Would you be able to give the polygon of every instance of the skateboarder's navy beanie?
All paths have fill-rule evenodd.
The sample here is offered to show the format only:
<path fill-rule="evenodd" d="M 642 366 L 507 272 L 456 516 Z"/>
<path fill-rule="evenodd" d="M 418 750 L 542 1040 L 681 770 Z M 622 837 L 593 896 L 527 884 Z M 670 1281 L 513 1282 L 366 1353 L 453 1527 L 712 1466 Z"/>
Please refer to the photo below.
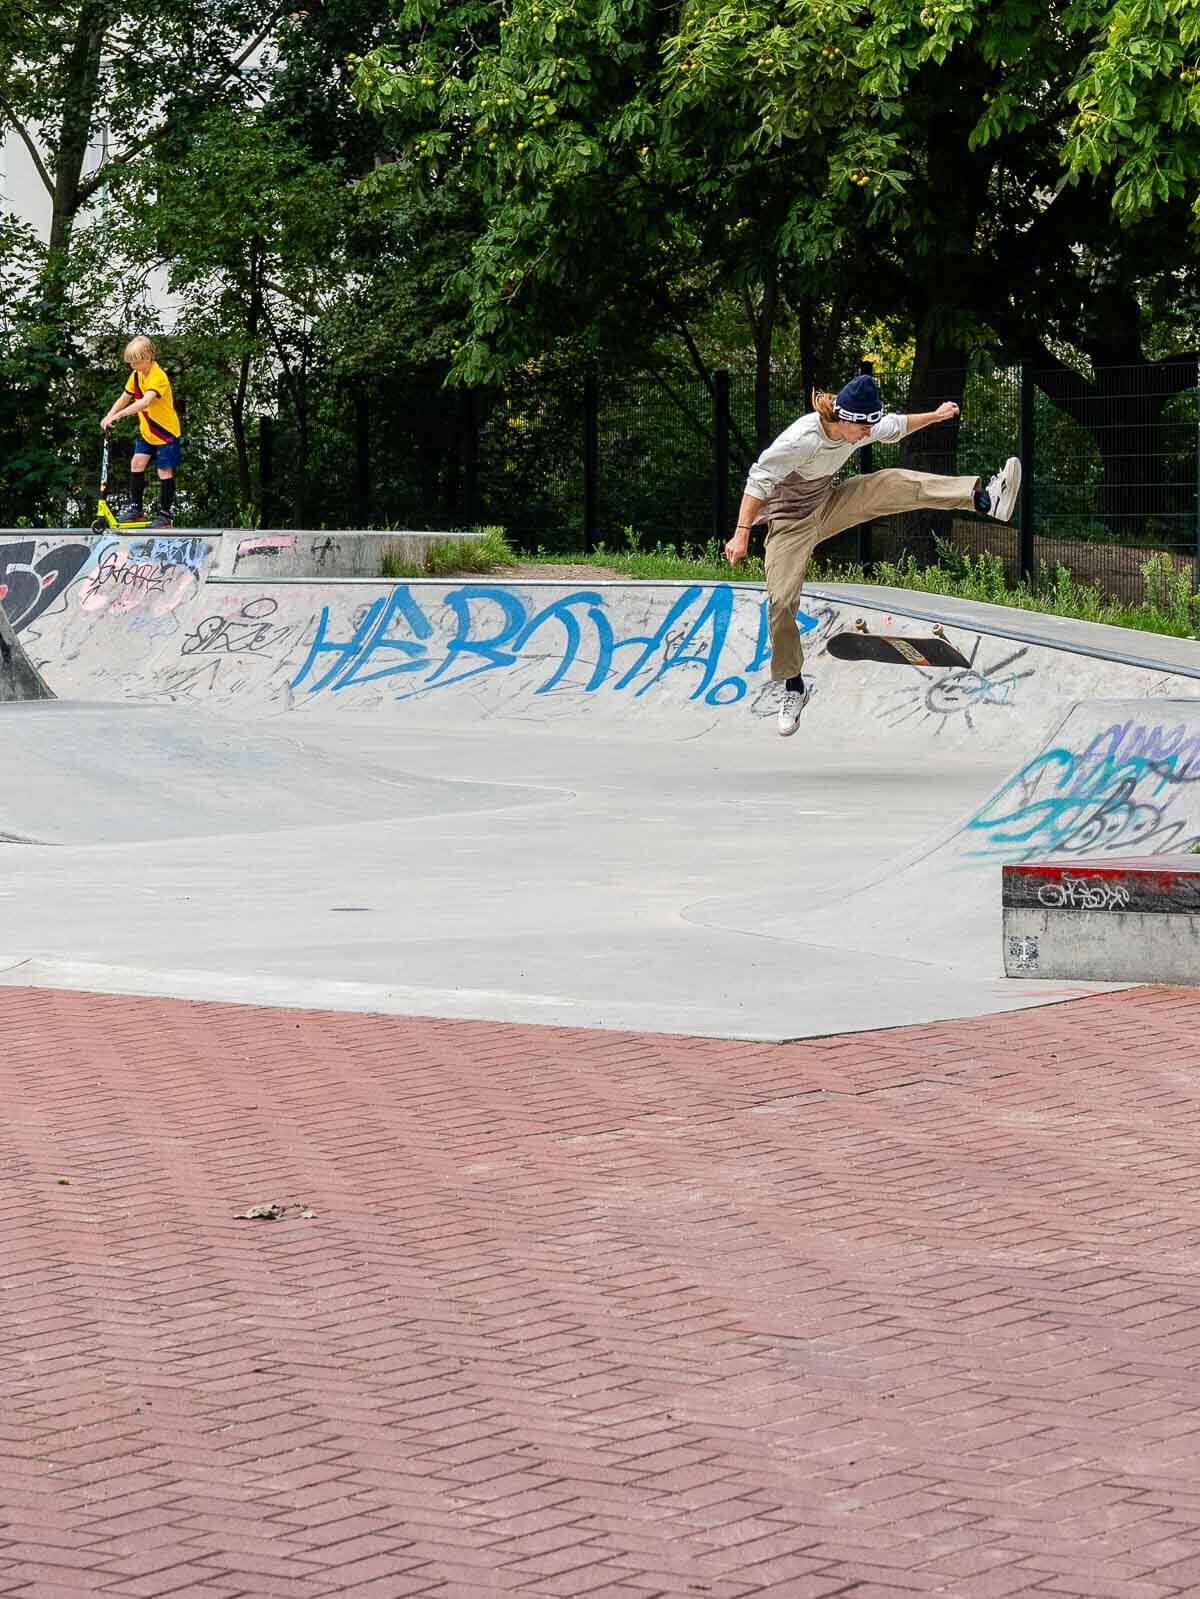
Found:
<path fill-rule="evenodd" d="M 860 421 L 864 419 L 878 420 L 883 414 L 883 402 L 875 379 L 868 374 L 861 374 L 852 378 L 837 394 L 835 403 L 836 415 L 843 420 Z"/>

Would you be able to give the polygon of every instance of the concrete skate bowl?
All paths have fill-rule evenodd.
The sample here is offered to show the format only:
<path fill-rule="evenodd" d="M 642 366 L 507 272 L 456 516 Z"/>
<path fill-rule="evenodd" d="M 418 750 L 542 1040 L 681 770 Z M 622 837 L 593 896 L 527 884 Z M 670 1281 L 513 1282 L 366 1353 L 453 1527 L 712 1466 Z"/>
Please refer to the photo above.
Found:
<path fill-rule="evenodd" d="M 1200 834 L 1200 797 L 1192 784 L 1200 695 L 1192 645 L 872 590 L 814 590 L 799 612 L 815 694 L 795 739 L 777 738 L 763 591 L 755 585 L 453 581 L 396 583 L 325 576 L 333 554 L 351 571 L 370 565 L 362 544 L 286 546 L 287 574 L 265 535 L 200 533 L 131 539 L 49 534 L 0 540 L 0 586 L 11 631 L 59 701 L 2 708 L 9 759 L 0 778 L 0 834 L 43 844 L 10 879 L 6 978 L 372 1009 L 778 1037 L 1044 1003 L 1078 991 L 1000 977 L 998 864 L 1053 849 L 1122 853 L 1179 848 Z M 970 665 L 950 670 L 845 663 L 824 653 L 828 638 L 857 624 L 921 636 L 936 619 Z"/>

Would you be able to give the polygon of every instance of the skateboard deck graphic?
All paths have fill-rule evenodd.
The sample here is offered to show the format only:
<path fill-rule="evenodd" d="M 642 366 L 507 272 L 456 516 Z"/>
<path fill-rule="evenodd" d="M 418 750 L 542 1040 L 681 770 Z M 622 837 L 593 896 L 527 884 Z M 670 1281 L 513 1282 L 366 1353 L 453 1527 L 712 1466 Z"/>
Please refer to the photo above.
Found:
<path fill-rule="evenodd" d="M 835 635 L 828 640 L 827 651 L 836 658 L 855 661 L 870 661 L 901 665 L 944 667 L 967 667 L 970 663 L 948 640 L 940 636 L 923 637 L 846 632 Z"/>

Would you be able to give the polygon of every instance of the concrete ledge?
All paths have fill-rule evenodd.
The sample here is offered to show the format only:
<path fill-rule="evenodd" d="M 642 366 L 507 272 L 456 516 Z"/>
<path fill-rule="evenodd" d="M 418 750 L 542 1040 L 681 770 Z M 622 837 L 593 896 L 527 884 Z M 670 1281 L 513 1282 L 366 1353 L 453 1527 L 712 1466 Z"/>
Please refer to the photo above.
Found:
<path fill-rule="evenodd" d="M 191 543 L 215 548 L 209 574 L 217 577 L 260 578 L 297 577 L 311 579 L 358 577 L 379 580 L 383 556 L 390 552 L 408 565 L 423 566 L 431 544 L 476 538 L 474 530 L 400 530 L 385 532 L 353 530 L 260 530 L 180 527 L 168 530 L 140 529 L 93 534 L 89 529 L 0 529 L 0 543 L 53 544 L 70 540 L 92 544 L 101 539 L 160 549 Z"/>
<path fill-rule="evenodd" d="M 1074 654 L 1200 678 L 1200 655 L 1196 640 L 1152 633 L 990 603 L 875 585 L 807 584 L 803 593 L 808 601 L 821 598 L 890 615 L 961 628 Z"/>
<path fill-rule="evenodd" d="M 1200 985 L 1200 854 L 1166 855 L 1020 863 L 1003 867 L 1002 896 L 1004 966 L 1007 977 Z"/>
<path fill-rule="evenodd" d="M 473 532 L 399 530 L 392 532 L 343 531 L 237 531 L 220 532 L 220 549 L 213 576 L 242 578 L 279 577 L 321 578 L 364 577 L 379 580 L 384 554 L 391 553 L 409 565 L 423 566 L 431 544 L 476 538 Z"/>

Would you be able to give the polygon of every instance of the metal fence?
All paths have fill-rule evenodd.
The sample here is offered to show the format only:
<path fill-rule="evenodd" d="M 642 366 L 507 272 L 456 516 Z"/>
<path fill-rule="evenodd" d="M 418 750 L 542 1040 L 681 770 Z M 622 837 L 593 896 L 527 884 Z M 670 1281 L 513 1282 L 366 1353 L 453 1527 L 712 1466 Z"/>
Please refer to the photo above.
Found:
<path fill-rule="evenodd" d="M 325 419 L 311 430 L 312 461 L 297 460 L 297 441 L 282 415 L 272 433 L 270 482 L 262 487 L 275 525 L 503 526 L 519 549 L 563 552 L 624 545 L 694 547 L 728 537 L 749 465 L 758 452 L 752 372 L 614 377 L 538 362 L 517 372 L 503 390 L 485 394 L 414 392 L 351 408 L 335 395 Z M 1158 552 L 1189 563 L 1200 588 L 1200 389 L 1195 358 L 1081 374 L 1023 367 L 981 373 L 929 372 L 917 383 L 907 370 L 876 373 L 889 409 L 924 412 L 951 398 L 963 406 L 960 422 L 932 426 L 899 445 L 860 452 L 850 470 L 902 465 L 987 478 L 1012 453 L 1023 461 L 1025 485 L 1017 517 L 1007 526 L 972 516 L 906 514 L 843 534 L 821 549 L 824 559 L 871 562 L 909 554 L 924 564 L 952 545 L 967 554 L 989 551 L 1003 559 L 1011 577 L 1060 564 L 1117 597 L 1140 599 L 1143 563 Z M 768 438 L 811 407 L 798 373 L 773 373 Z M 303 483 L 307 501 L 297 504 L 295 485 Z"/>

